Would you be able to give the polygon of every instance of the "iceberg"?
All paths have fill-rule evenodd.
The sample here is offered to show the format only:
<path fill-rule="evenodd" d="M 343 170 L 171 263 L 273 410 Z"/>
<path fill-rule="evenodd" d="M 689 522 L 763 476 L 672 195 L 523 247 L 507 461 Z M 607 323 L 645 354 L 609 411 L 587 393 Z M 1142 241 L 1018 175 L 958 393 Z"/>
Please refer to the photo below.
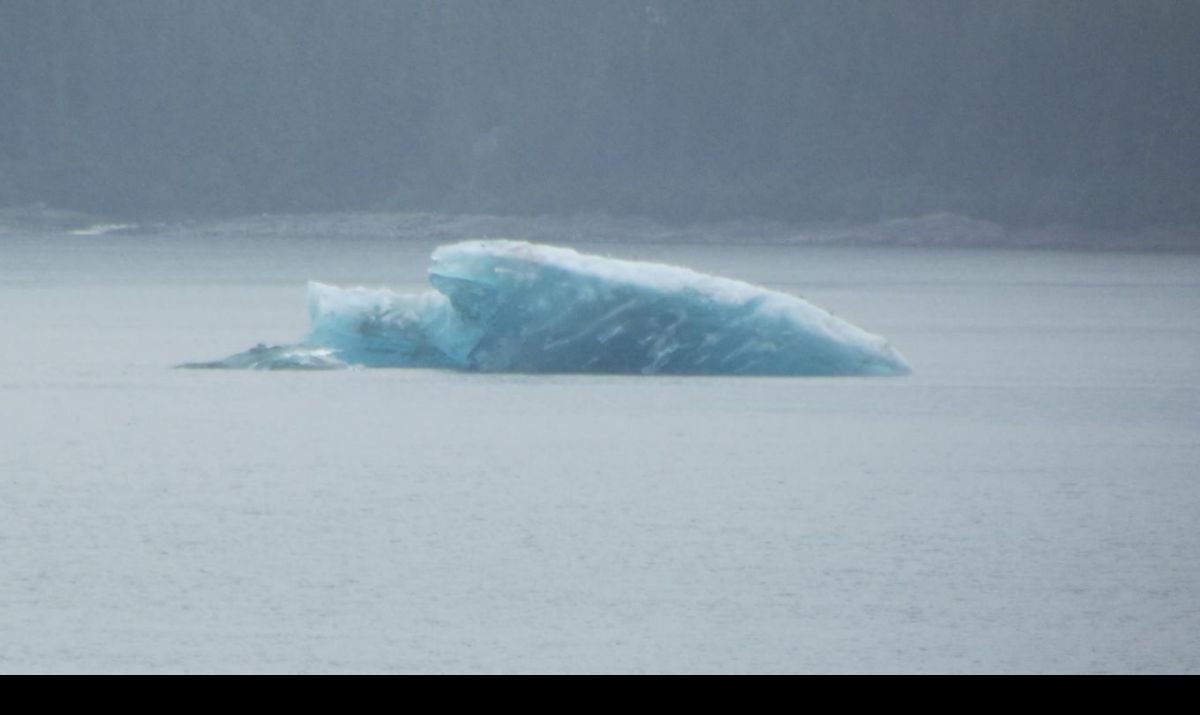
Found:
<path fill-rule="evenodd" d="M 435 249 L 428 275 L 433 290 L 405 295 L 384 289 L 342 288 L 310 282 L 308 294 L 311 333 L 297 346 L 262 346 L 217 362 L 191 364 L 186 367 L 277 369 L 331 369 L 351 366 L 445 368 L 484 372 L 715 375 L 903 375 L 910 371 L 907 361 L 885 341 L 795 296 L 675 266 L 621 260 L 582 254 L 570 249 L 508 240 L 457 243 Z"/>

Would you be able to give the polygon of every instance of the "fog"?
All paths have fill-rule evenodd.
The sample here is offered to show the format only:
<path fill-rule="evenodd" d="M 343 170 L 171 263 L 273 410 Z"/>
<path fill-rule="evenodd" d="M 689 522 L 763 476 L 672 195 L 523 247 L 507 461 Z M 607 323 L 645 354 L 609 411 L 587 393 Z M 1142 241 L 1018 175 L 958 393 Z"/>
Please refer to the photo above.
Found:
<path fill-rule="evenodd" d="M 869 222 L 947 212 L 1018 228 L 1059 223 L 1120 230 L 1200 221 L 1200 4 L 1190 0 L 1100 1 L 982 0 L 637 1 L 327 0 L 2 0 L 0 9 L 0 205 L 45 205 L 111 216 L 187 216 L 377 210 L 455 213 L 644 216 L 677 224 L 744 219 Z"/>
<path fill-rule="evenodd" d="M 1200 41 L 1200 3 L 1195 0 L 0 0 L 0 673 L 1200 673 Z"/>

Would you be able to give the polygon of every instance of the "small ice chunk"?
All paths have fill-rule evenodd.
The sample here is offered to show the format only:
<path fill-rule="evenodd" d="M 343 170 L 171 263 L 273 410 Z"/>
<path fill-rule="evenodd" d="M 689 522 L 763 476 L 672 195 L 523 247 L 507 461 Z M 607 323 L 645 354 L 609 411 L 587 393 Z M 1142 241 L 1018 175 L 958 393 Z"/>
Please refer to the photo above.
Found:
<path fill-rule="evenodd" d="M 267 370 L 315 370 L 344 369 L 351 366 L 336 356 L 336 350 L 332 348 L 317 348 L 302 346 L 271 346 L 260 344 L 247 351 L 217 361 L 183 364 L 177 367 L 189 369 L 244 369 Z"/>

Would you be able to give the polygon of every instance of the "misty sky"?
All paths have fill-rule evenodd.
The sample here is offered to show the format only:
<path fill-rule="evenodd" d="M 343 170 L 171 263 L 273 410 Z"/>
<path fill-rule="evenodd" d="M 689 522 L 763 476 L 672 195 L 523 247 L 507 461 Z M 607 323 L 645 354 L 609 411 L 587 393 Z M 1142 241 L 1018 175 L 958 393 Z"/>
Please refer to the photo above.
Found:
<path fill-rule="evenodd" d="M 702 1 L 274 0 L 2 0 L 0 15 L 0 206 L 34 202 L 113 215 L 183 215 L 374 209 L 531 213 L 609 212 L 686 221 L 754 217 L 795 221 L 834 219 L 866 220 L 947 211 L 1014 225 L 1063 222 L 1112 227 L 1200 221 L 1200 3 L 1189 0 L 916 0 Z"/>

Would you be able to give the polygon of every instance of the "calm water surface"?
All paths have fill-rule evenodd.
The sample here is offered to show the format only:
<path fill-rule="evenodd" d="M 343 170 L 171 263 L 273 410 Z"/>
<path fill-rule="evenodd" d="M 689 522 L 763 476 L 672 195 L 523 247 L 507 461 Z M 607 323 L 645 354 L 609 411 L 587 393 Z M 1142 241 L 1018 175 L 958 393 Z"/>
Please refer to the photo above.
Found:
<path fill-rule="evenodd" d="M 807 672 L 1200 672 L 1200 257 L 1188 255 L 822 248 L 604 245 L 593 248 L 619 257 L 673 262 L 794 292 L 891 341 L 912 361 L 914 376 L 894 379 L 699 378 L 469 375 L 425 370 L 316 373 L 195 372 L 169 369 L 175 363 L 221 357 L 260 342 L 291 342 L 305 332 L 305 280 L 413 289 L 421 285 L 433 241 L 295 241 L 175 232 L 165 236 L 0 236 L 0 671 Z"/>

